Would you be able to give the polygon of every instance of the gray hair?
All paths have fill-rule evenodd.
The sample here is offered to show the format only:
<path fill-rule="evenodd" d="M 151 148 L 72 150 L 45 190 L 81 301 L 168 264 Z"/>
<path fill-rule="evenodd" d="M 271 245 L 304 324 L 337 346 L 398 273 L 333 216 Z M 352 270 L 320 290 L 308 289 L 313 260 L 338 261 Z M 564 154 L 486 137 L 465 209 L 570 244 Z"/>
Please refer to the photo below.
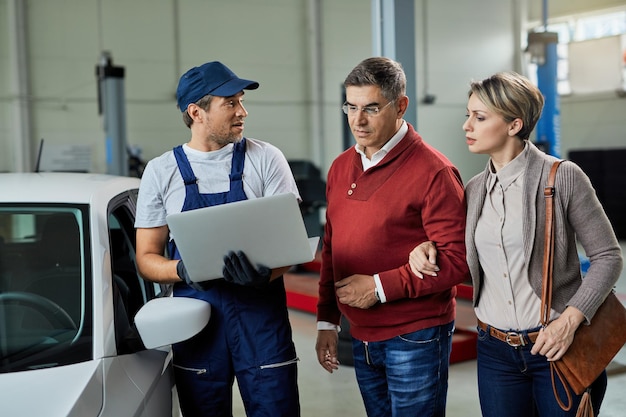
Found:
<path fill-rule="evenodd" d="M 366 59 L 361 62 L 349 73 L 344 82 L 344 87 L 353 86 L 376 86 L 380 87 L 383 97 L 390 101 L 394 101 L 406 94 L 406 76 L 400 63 L 385 57 L 372 57 Z"/>

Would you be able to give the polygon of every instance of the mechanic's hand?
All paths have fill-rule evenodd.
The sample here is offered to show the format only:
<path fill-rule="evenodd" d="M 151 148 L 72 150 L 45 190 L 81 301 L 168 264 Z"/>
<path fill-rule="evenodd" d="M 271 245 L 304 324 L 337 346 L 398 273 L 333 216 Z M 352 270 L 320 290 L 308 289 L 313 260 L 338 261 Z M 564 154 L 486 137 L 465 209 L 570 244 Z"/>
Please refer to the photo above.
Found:
<path fill-rule="evenodd" d="M 198 291 L 203 291 L 203 288 L 197 283 L 193 282 L 190 278 L 190 277 L 182 260 L 182 259 L 177 263 L 176 267 L 177 273 L 180 279 L 188 285 Z"/>
<path fill-rule="evenodd" d="M 414 248 L 409 256 L 409 264 L 412 272 L 420 278 L 423 279 L 424 275 L 437 276 L 437 273 L 440 269 L 436 262 L 437 254 L 437 250 L 435 244 L 431 241 L 426 241 Z"/>
<path fill-rule="evenodd" d="M 244 252 L 238 251 L 237 253 L 230 251 L 224 258 L 224 264 L 223 271 L 224 279 L 228 282 L 246 286 L 260 287 L 266 285 L 270 280 L 272 270 L 264 265 L 258 265 L 258 269 L 253 266 Z"/>

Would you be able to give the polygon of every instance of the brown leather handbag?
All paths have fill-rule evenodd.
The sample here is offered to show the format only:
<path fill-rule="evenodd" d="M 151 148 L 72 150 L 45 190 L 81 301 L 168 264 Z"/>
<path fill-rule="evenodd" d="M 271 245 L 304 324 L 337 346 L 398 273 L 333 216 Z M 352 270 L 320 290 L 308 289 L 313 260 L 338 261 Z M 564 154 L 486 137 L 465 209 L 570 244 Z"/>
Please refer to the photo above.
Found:
<path fill-rule="evenodd" d="M 573 342 L 561 359 L 550 363 L 552 375 L 552 384 L 555 397 L 561 408 L 567 411 L 572 408 L 572 400 L 571 391 L 583 396 L 576 415 L 593 417 L 593 410 L 589 394 L 590 386 L 604 370 L 626 342 L 626 309 L 612 291 L 595 314 L 590 325 L 581 324 L 575 334 Z M 554 208 L 555 180 L 557 168 L 562 161 L 558 161 L 553 164 L 544 193 L 546 204 L 546 219 L 541 316 L 541 322 L 544 327 L 548 324 L 551 307 L 554 240 Z M 557 392 L 555 375 L 563 385 L 567 398 L 567 403 L 563 402 Z"/>

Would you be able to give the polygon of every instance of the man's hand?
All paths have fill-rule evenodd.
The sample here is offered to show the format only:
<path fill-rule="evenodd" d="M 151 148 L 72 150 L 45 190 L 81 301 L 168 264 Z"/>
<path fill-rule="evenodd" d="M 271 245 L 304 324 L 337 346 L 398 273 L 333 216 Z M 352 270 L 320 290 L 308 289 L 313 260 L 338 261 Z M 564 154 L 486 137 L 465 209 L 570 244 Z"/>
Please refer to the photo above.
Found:
<path fill-rule="evenodd" d="M 414 248 L 409 255 L 409 264 L 412 272 L 420 278 L 423 279 L 424 275 L 437 276 L 437 272 L 440 270 L 436 262 L 437 254 L 437 250 L 435 244 L 431 241 L 426 241 Z"/>
<path fill-rule="evenodd" d="M 330 373 L 339 368 L 339 362 L 337 358 L 338 335 L 338 331 L 334 330 L 319 330 L 315 347 L 317 354 L 318 361 L 323 368 Z"/>
<path fill-rule="evenodd" d="M 375 291 L 376 287 L 374 277 L 370 275 L 364 275 L 356 274 L 341 280 L 335 283 L 336 290 L 336 294 L 340 303 L 350 305 L 348 306 L 364 309 L 366 309 L 376 304 L 378 300 L 375 295 Z"/>
<path fill-rule="evenodd" d="M 223 276 L 226 281 L 237 284 L 246 286 L 261 287 L 265 285 L 270 281 L 272 270 L 264 265 L 258 265 L 258 269 L 253 266 L 244 252 L 240 251 L 236 253 L 231 250 L 224 258 Z"/>

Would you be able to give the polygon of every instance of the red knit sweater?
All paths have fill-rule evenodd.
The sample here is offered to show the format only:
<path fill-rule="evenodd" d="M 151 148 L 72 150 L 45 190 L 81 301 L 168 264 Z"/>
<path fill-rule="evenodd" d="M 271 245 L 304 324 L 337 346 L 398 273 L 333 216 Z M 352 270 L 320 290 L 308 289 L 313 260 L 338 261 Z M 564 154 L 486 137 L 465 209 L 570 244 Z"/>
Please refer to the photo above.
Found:
<path fill-rule="evenodd" d="M 465 257 L 464 236 L 466 213 L 463 185 L 458 171 L 445 156 L 424 142 L 411 125 L 403 139 L 391 150 L 379 164 L 363 172 L 360 156 L 352 147 L 339 155 L 330 168 L 327 180 L 327 217 L 322 252 L 322 267 L 319 287 L 318 320 L 338 324 L 342 313 L 349 320 L 353 337 L 365 341 L 381 341 L 403 334 L 451 322 L 455 317 L 455 285 L 470 279 Z M 354 274 L 372 274 L 379 273 L 387 302 L 367 309 L 355 308 L 338 303 L 333 283 Z M 409 252 L 417 245 L 428 240 L 434 241 L 438 249 L 437 261 L 440 269 L 437 277 L 425 276 L 423 280 L 412 273 L 408 263 Z"/>

